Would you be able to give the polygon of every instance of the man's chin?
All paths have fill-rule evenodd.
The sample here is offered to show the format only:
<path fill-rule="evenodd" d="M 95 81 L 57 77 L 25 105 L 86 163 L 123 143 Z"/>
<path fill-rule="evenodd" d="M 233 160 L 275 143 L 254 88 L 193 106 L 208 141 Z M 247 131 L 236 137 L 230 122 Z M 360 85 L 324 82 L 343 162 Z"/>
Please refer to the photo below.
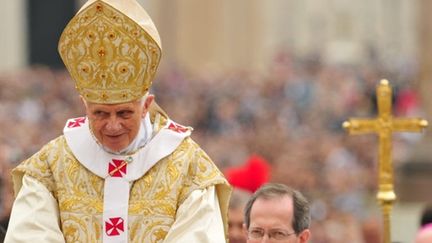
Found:
<path fill-rule="evenodd" d="M 120 136 L 116 137 L 105 136 L 103 140 L 104 140 L 102 144 L 107 148 L 114 152 L 118 152 L 124 149 L 128 146 L 127 142 L 125 142 L 124 137 Z"/>
<path fill-rule="evenodd" d="M 113 152 L 119 152 L 126 148 L 128 146 L 126 145 L 125 145 L 119 142 L 110 142 L 103 144 L 104 146 Z"/>
<path fill-rule="evenodd" d="M 118 147 L 106 146 L 106 148 L 107 148 L 112 152 L 117 153 L 125 149 L 127 147 Z"/>

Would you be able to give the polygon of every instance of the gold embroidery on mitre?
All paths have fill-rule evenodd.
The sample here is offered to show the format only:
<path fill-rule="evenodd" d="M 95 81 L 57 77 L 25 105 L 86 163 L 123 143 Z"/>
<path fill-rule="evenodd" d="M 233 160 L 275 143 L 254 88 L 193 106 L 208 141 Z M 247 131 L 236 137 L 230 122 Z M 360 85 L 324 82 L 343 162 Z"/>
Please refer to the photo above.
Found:
<path fill-rule="evenodd" d="M 161 57 L 161 47 L 158 33 L 150 18 L 143 9 L 137 10 L 138 4 L 134 1 L 125 1 L 125 7 L 112 6 L 104 1 L 98 0 L 84 7 L 68 24 L 61 35 L 58 48 L 61 57 L 67 69 L 76 83 L 76 90 L 88 101 L 96 103 L 111 104 L 133 101 L 142 97 L 150 87 Z"/>

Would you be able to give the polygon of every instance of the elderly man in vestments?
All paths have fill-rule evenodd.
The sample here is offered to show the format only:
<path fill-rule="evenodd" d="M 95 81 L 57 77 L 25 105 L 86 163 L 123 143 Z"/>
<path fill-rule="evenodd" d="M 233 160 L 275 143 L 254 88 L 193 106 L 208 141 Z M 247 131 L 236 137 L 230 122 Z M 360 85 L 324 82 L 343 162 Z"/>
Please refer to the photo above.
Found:
<path fill-rule="evenodd" d="M 86 116 L 68 120 L 61 136 L 51 141 L 38 152 L 13 170 L 13 178 L 16 197 L 5 242 L 173 242 L 225 242 L 227 229 L 227 211 L 230 187 L 221 173 L 206 154 L 190 137 L 192 129 L 175 123 L 155 104 L 153 95 L 148 93 L 161 57 L 161 44 L 157 30 L 149 16 L 135 0 L 90 0 L 80 10 L 67 26 L 61 36 L 58 48 L 63 61 L 75 82 L 86 109 Z"/>

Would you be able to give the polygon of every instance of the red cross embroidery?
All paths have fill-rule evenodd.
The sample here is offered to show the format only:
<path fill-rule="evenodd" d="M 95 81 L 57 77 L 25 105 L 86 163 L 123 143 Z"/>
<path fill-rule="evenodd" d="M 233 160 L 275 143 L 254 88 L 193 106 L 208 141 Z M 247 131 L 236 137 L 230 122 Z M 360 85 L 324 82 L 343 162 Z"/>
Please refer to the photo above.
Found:
<path fill-rule="evenodd" d="M 84 117 L 78 117 L 80 118 L 76 118 L 68 122 L 67 127 L 70 128 L 79 127 L 84 123 L 86 118 Z"/>
<path fill-rule="evenodd" d="M 112 177 L 123 177 L 123 175 L 126 175 L 127 171 L 127 162 L 124 160 L 122 160 L 112 159 L 112 162 L 109 163 L 108 172 Z"/>
<path fill-rule="evenodd" d="M 109 218 L 109 221 L 105 221 L 105 230 L 107 235 L 110 236 L 115 236 L 120 235 L 121 232 L 124 232 L 124 220 L 120 217 L 116 217 L 114 218 Z"/>
<path fill-rule="evenodd" d="M 187 131 L 188 130 L 187 128 L 173 122 L 169 124 L 168 129 L 172 130 L 179 133 L 183 133 Z"/>

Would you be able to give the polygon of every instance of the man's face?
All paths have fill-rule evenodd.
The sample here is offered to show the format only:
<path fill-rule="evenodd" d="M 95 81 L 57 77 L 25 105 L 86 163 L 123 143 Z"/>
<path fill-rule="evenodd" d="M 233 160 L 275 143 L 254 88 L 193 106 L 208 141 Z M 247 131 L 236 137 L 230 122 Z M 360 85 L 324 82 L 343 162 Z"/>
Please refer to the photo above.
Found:
<path fill-rule="evenodd" d="M 232 243 L 246 243 L 247 238 L 245 233 L 243 230 L 243 210 L 240 208 L 231 208 L 229 209 L 228 218 L 228 232 L 229 242 Z"/>
<path fill-rule="evenodd" d="M 251 209 L 250 216 L 250 223 L 248 237 L 248 243 L 263 242 L 298 243 L 308 242 L 309 234 L 309 230 L 306 230 L 297 235 L 292 227 L 293 217 L 293 205 L 292 198 L 288 196 L 284 196 L 281 198 L 273 198 L 269 199 L 259 198 L 255 201 Z M 255 236 L 264 234 L 262 238 L 254 237 Z M 280 240 L 275 240 L 276 236 Z"/>
<path fill-rule="evenodd" d="M 92 132 L 98 141 L 104 146 L 115 152 L 121 151 L 121 150 L 126 148 L 134 139 L 137 135 L 141 124 L 141 120 L 145 115 L 150 104 L 153 100 L 154 96 L 149 95 L 143 104 L 141 101 L 136 101 L 118 104 L 106 104 L 86 103 L 86 113 L 89 119 Z"/>

